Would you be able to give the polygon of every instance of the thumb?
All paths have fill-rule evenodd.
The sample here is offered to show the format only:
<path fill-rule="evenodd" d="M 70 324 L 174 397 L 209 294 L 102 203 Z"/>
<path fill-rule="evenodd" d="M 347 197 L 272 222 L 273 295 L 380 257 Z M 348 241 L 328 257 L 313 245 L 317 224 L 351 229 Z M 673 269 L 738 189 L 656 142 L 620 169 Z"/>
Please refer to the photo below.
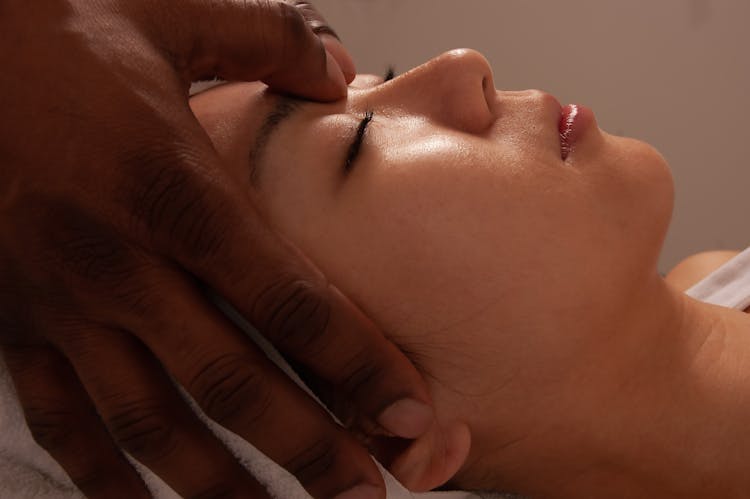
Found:
<path fill-rule="evenodd" d="M 300 9 L 281 0 L 178 0 L 180 5 L 170 9 L 169 15 L 155 16 L 151 13 L 149 22 L 155 25 L 152 32 L 166 34 L 172 39 L 159 41 L 173 59 L 181 61 L 191 81 L 208 77 L 217 77 L 228 80 L 262 81 L 277 90 L 316 100 L 336 100 L 345 96 L 347 89 L 346 79 L 339 64 L 310 25 Z M 318 15 L 315 21 L 320 24 L 322 17 Z"/>

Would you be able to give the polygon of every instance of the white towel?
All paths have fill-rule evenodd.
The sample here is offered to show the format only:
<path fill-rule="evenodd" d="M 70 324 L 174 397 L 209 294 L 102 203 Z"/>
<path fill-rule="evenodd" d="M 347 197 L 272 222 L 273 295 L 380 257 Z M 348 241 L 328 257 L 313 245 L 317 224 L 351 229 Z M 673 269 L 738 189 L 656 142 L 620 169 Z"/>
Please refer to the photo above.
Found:
<path fill-rule="evenodd" d="M 713 304 L 743 310 L 750 306 L 750 247 L 749 247 L 725 263 L 698 283 L 685 292 L 686 294 L 696 299 Z"/>
<path fill-rule="evenodd" d="M 0 357 L 0 499 L 83 499 L 81 495 L 58 464 L 52 459 L 50 455 L 35 443 L 25 423 L 7 368 Z M 205 417 L 192 401 L 185 395 L 195 411 L 253 475 L 268 488 L 272 496 L 278 499 L 311 499 L 295 478 L 244 440 Z M 411 493 L 405 488 L 389 473 L 381 467 L 387 487 L 387 498 L 392 499 L 455 499 L 500 498 L 505 496 L 489 493 L 449 492 Z M 301 384 L 300 380 L 278 353 L 237 314 L 227 306 L 220 303 L 221 307 L 234 322 L 251 336 L 267 354 L 276 363 L 297 382 Z M 142 475 L 154 498 L 159 499 L 178 499 L 178 495 L 162 481 L 147 469 L 131 459 L 134 465 Z"/>

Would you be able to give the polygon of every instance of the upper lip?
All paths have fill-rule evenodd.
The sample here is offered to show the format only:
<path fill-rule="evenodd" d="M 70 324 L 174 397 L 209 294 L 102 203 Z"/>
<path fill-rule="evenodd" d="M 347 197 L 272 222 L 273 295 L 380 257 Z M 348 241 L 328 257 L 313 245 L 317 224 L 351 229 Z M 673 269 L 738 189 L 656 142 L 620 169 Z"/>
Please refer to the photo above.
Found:
<path fill-rule="evenodd" d="M 541 92 L 541 99 L 543 102 L 543 107 L 545 111 L 549 108 L 554 120 L 552 124 L 556 133 L 559 150 L 562 158 L 564 159 L 565 154 L 563 151 L 564 146 L 563 142 L 563 138 L 559 131 L 561 121 L 563 117 L 564 107 L 556 97 L 546 92 Z"/>
<path fill-rule="evenodd" d="M 561 151 L 563 146 L 559 131 L 559 123 L 563 116 L 564 107 L 555 96 L 547 92 L 539 90 L 531 90 L 537 95 L 533 95 L 532 99 L 538 107 L 544 127 L 551 126 L 555 133 L 558 151 Z M 496 122 L 500 116 L 499 109 L 503 99 L 499 90 L 497 96 L 493 105 L 492 110 Z"/>
<path fill-rule="evenodd" d="M 543 91 L 538 91 L 540 96 L 540 100 L 541 100 L 543 104 L 545 109 L 549 107 L 559 112 L 560 116 L 562 112 L 563 107 L 559 100 L 553 95 L 547 92 Z"/>

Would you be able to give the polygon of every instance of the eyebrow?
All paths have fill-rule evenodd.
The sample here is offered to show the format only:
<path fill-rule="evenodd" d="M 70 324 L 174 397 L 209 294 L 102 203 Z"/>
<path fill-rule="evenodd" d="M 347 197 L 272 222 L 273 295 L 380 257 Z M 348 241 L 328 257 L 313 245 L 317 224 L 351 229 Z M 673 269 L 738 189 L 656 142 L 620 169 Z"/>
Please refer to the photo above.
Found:
<path fill-rule="evenodd" d="M 263 171 L 263 162 L 267 146 L 275 132 L 279 130 L 280 126 L 294 115 L 303 105 L 305 101 L 295 98 L 287 96 L 278 96 L 275 101 L 273 106 L 265 117 L 252 145 L 249 155 L 250 171 L 250 180 L 252 185 L 257 187 Z"/>

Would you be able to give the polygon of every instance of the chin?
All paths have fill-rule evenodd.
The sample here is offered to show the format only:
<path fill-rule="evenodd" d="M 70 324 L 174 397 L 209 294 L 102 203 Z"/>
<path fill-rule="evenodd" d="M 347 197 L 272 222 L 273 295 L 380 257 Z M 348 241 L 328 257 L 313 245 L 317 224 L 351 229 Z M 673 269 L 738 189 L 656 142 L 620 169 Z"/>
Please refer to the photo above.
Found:
<path fill-rule="evenodd" d="M 601 194 L 601 202 L 608 204 L 611 209 L 610 213 L 619 225 L 621 241 L 634 251 L 633 257 L 641 263 L 642 268 L 655 269 L 671 219 L 674 202 L 674 182 L 671 170 L 665 158 L 651 145 L 635 139 L 610 136 L 609 153 L 610 163 L 604 170 L 609 178 L 605 182 L 607 186 Z"/>
<path fill-rule="evenodd" d="M 646 257 L 650 268 L 656 269 L 672 217 L 675 197 L 674 181 L 670 167 L 666 160 L 655 148 L 648 144 L 640 143 L 643 150 L 643 162 L 642 166 L 644 180 L 647 185 L 647 193 L 644 197 L 644 207 L 648 212 L 651 238 Z"/>
<path fill-rule="evenodd" d="M 622 180 L 633 190 L 641 202 L 649 201 L 652 211 L 652 216 L 666 213 L 666 218 L 670 218 L 674 200 L 674 180 L 668 163 L 658 150 L 648 143 L 630 138 L 612 137 L 617 151 L 613 155 L 615 159 L 615 166 L 618 170 Z"/>
<path fill-rule="evenodd" d="M 655 218 L 662 220 L 664 224 L 668 225 L 671 218 L 674 202 L 675 193 L 674 188 L 674 180 L 670 166 L 661 153 L 652 146 L 644 142 L 635 141 L 638 145 L 639 153 L 635 156 L 641 160 L 639 166 L 647 190 L 650 194 L 649 198 L 653 203 L 652 212 Z"/>

